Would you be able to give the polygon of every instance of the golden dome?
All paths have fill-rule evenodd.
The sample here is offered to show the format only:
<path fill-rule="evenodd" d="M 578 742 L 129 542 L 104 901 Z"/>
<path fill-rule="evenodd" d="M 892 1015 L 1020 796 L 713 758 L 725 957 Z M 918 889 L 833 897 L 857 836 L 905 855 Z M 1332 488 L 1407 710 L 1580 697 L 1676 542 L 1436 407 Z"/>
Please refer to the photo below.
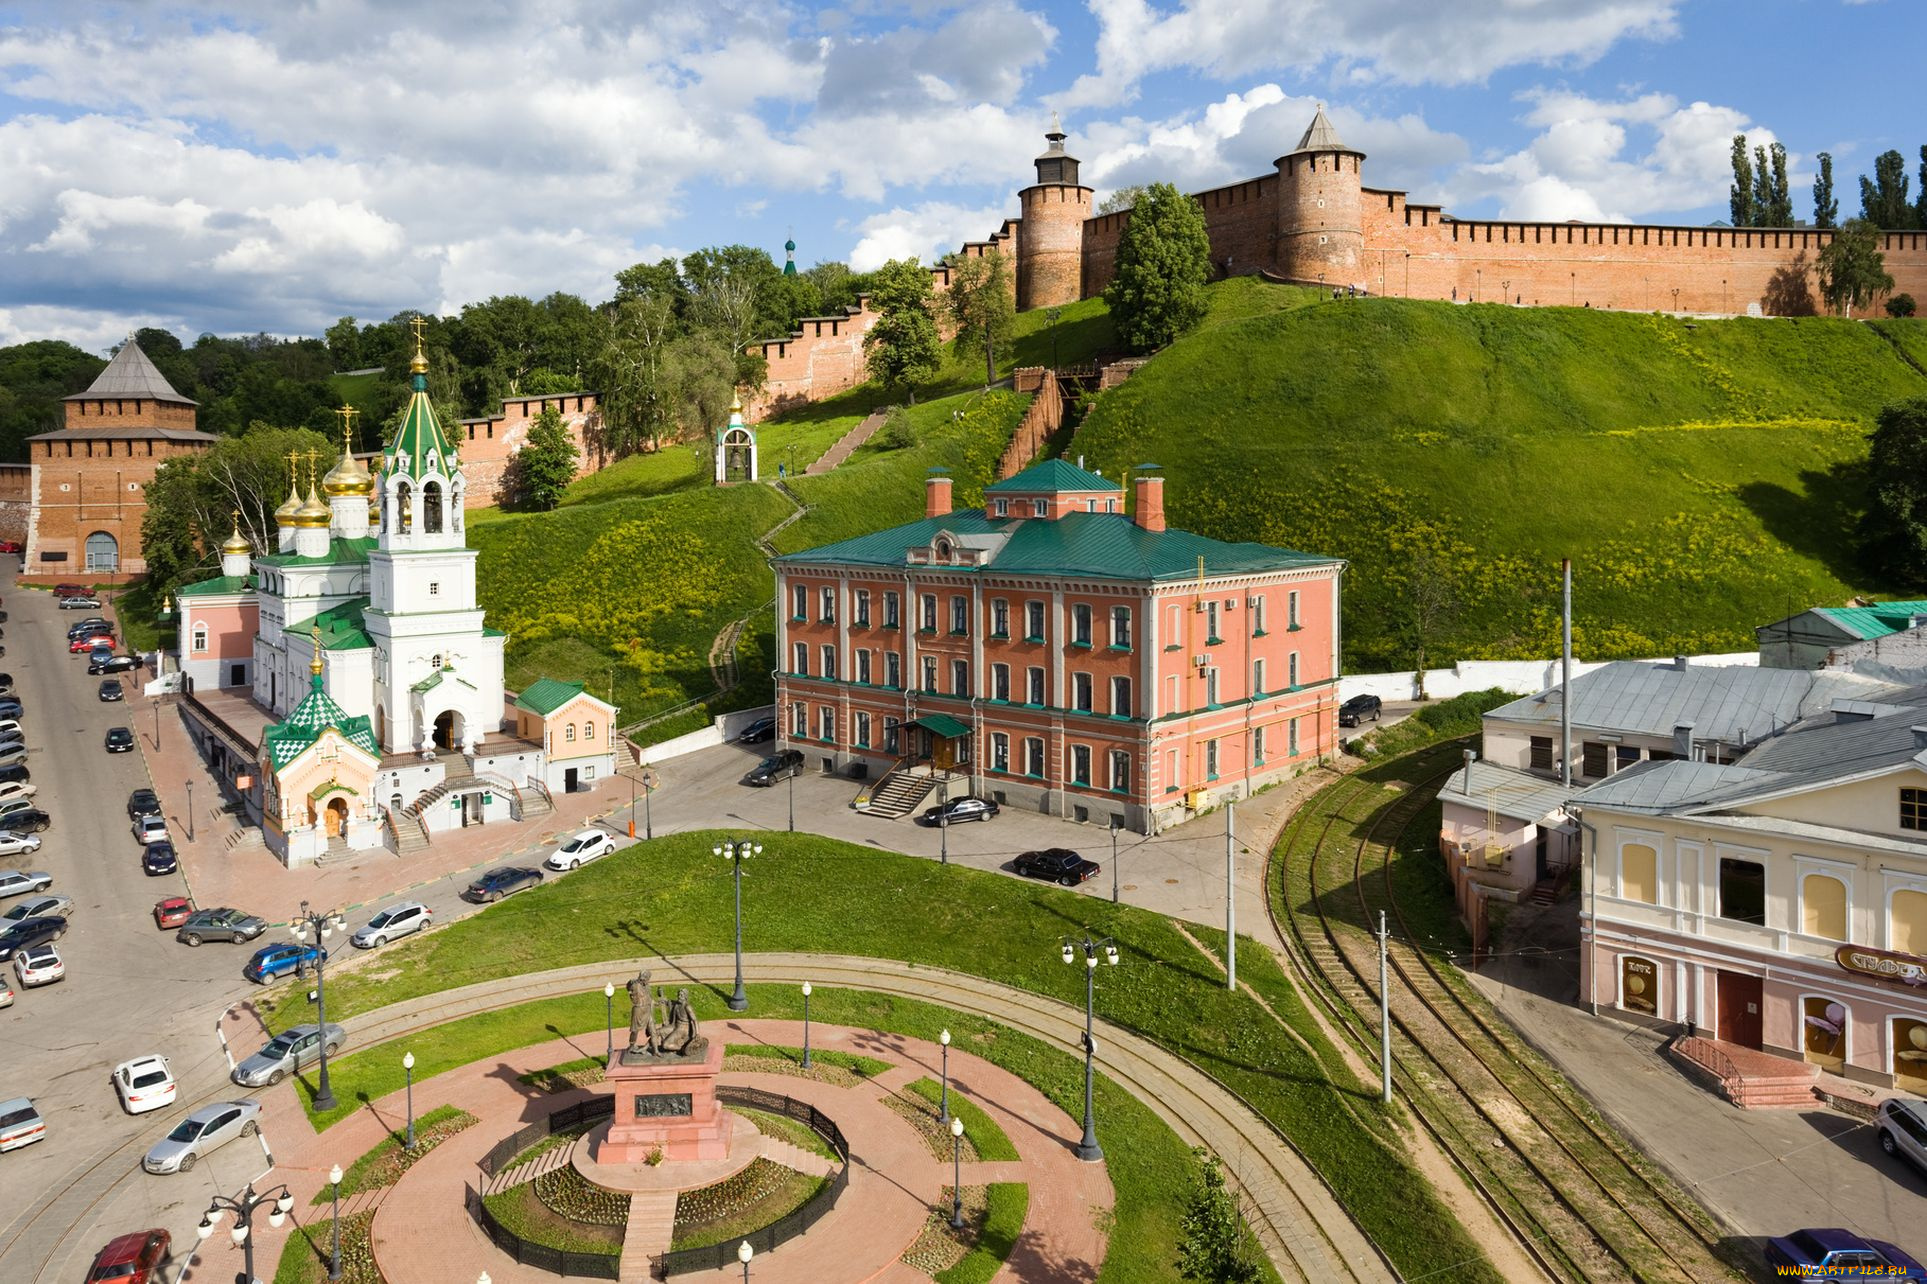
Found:
<path fill-rule="evenodd" d="M 291 468 L 290 494 L 287 500 L 275 510 L 275 517 L 278 525 L 284 527 L 297 525 L 296 516 L 302 506 Z"/>
<path fill-rule="evenodd" d="M 352 454 L 345 451 L 342 456 L 322 479 L 322 490 L 327 496 L 354 495 L 368 495 L 374 488 L 374 481 L 366 468 Z"/>
<path fill-rule="evenodd" d="M 308 498 L 300 504 L 289 524 L 299 527 L 327 527 L 331 521 L 331 511 L 328 505 L 320 500 L 311 482 Z"/>
<path fill-rule="evenodd" d="M 251 545 L 245 536 L 238 529 L 238 509 L 234 514 L 234 526 L 231 535 L 221 546 L 221 551 L 225 554 L 246 554 L 251 552 Z"/>

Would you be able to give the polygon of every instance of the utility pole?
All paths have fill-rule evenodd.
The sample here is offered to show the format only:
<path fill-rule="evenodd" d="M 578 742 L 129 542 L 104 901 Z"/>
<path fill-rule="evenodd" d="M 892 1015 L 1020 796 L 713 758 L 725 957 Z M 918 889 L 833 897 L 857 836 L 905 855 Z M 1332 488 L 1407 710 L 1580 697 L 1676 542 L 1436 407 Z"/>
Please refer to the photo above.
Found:
<path fill-rule="evenodd" d="M 1226 932 L 1227 988 L 1235 993 L 1237 986 L 1236 978 L 1235 877 L 1234 853 L 1235 849 L 1234 824 L 1235 803 L 1226 803 L 1227 919 Z"/>
<path fill-rule="evenodd" d="M 1561 671 L 1561 742 L 1560 781 L 1563 786 L 1572 785 L 1571 753 L 1570 680 L 1571 676 L 1572 650 L 1571 558 L 1562 559 L 1562 648 Z"/>
<path fill-rule="evenodd" d="M 1386 911 L 1381 910 L 1379 935 L 1379 984 L 1381 996 L 1381 1045 L 1382 1103 L 1390 1104 L 1392 1097 L 1392 1078 L 1390 1012 L 1388 978 L 1388 942 L 1389 936 Z"/>
<path fill-rule="evenodd" d="M 1110 826 L 1111 848 L 1111 861 L 1113 872 L 1113 903 L 1117 904 L 1119 900 L 1118 841 L 1118 824 L 1114 817 Z"/>

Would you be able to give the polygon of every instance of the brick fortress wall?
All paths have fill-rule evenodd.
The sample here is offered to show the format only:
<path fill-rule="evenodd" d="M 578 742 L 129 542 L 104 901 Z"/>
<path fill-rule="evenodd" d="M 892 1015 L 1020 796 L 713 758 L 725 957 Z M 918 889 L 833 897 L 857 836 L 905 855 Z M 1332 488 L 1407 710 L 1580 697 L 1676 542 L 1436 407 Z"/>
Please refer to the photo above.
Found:
<path fill-rule="evenodd" d="M 25 544 L 30 523 L 31 497 L 31 466 L 27 464 L 0 464 L 0 539 Z"/>
<path fill-rule="evenodd" d="M 557 408 L 578 450 L 577 478 L 599 470 L 608 461 L 600 439 L 599 395 L 590 391 L 573 393 L 504 398 L 501 414 L 460 420 L 457 447 L 468 486 L 465 507 L 479 507 L 502 503 L 509 497 L 503 488 L 512 458 L 526 444 L 529 427 L 548 408 Z"/>

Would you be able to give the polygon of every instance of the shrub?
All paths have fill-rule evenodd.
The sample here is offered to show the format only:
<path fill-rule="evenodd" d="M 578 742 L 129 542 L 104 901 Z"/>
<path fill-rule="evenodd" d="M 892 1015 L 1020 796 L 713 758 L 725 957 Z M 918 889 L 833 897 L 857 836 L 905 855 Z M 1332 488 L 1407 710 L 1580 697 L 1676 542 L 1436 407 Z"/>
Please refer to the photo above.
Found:
<path fill-rule="evenodd" d="M 1356 746 L 1362 756 L 1370 758 L 1397 755 L 1439 741 L 1477 733 L 1481 730 L 1483 713 L 1519 698 L 1497 687 L 1468 693 L 1420 708 L 1404 721 L 1376 732 Z"/>
<path fill-rule="evenodd" d="M 911 417 L 903 407 L 895 407 L 888 412 L 885 422 L 878 435 L 879 444 L 885 449 L 899 450 L 915 446 L 918 440 L 916 427 Z"/>
<path fill-rule="evenodd" d="M 1911 294 L 1903 292 L 1892 296 L 1886 301 L 1885 308 L 1890 317 L 1899 318 L 1913 317 L 1916 313 L 1916 302 Z"/>

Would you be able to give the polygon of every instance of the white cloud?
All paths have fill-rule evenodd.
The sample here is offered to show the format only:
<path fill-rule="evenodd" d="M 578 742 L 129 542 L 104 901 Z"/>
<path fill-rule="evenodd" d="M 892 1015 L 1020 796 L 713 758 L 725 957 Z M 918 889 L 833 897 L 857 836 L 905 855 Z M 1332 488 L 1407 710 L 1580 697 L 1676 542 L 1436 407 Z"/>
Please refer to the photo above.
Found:
<path fill-rule="evenodd" d="M 943 202 L 929 202 L 907 209 L 901 207 L 867 217 L 857 225 L 861 235 L 849 256 L 849 265 L 856 271 L 870 271 L 893 259 L 913 258 L 929 264 L 969 240 L 981 240 L 1000 228 L 1004 215 L 1000 207 L 970 208 Z"/>

